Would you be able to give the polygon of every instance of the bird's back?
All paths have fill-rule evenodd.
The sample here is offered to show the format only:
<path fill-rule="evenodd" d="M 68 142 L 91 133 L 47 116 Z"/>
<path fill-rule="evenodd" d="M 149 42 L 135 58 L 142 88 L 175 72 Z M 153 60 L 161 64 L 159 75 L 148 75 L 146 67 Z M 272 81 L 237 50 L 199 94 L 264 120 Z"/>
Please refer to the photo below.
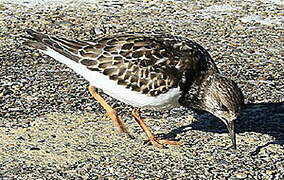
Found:
<path fill-rule="evenodd" d="M 84 65 L 88 70 L 100 72 L 118 84 L 124 86 L 130 90 L 153 96 L 165 93 L 171 89 L 177 87 L 180 83 L 183 77 L 186 78 L 183 83 L 187 84 L 190 83 L 209 70 L 218 72 L 217 68 L 207 51 L 198 44 L 186 38 L 171 35 L 147 33 L 130 33 L 99 37 L 93 41 L 68 40 L 64 38 L 45 35 L 31 30 L 26 31 L 33 37 L 26 44 L 42 50 L 50 48 L 61 54 L 74 62 Z"/>

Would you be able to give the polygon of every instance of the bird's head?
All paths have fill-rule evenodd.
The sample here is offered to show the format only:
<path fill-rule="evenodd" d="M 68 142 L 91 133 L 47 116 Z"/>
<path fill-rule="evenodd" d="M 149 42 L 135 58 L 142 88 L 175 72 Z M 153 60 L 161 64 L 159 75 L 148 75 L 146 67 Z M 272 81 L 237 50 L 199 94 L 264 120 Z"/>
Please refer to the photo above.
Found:
<path fill-rule="evenodd" d="M 241 110 L 244 104 L 244 98 L 242 93 L 240 89 L 235 82 L 219 74 L 213 74 L 207 82 L 207 85 L 204 90 L 203 102 L 202 109 L 207 111 L 211 113 L 221 119 L 225 124 L 229 132 L 234 148 L 236 149 L 236 141 L 235 122 L 240 113 Z"/>

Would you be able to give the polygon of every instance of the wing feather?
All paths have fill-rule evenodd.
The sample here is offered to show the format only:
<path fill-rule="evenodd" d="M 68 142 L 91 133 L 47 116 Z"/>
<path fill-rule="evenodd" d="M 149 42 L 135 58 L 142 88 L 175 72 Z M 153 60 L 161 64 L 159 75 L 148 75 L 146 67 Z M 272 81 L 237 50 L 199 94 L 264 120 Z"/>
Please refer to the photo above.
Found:
<path fill-rule="evenodd" d="M 93 42 L 68 40 L 64 38 L 45 35 L 31 30 L 26 31 L 33 37 L 25 44 L 41 49 L 45 47 L 51 48 L 72 60 L 85 66 L 92 71 L 98 71 L 102 73 L 119 84 L 131 89 L 151 96 L 155 96 L 168 91 L 172 88 L 178 86 L 183 76 L 187 74 L 198 76 L 197 74 L 187 72 L 200 72 L 205 71 L 212 60 L 205 57 L 210 57 L 206 50 L 196 43 L 185 38 L 170 36 L 159 34 L 129 34 L 100 37 Z"/>

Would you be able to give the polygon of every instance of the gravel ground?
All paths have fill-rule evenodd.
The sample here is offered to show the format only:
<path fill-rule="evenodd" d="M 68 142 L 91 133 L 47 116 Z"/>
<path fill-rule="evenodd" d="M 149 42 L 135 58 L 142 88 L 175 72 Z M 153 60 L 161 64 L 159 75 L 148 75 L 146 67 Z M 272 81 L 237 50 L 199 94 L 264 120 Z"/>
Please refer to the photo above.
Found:
<path fill-rule="evenodd" d="M 283 0 L 259 0 L 253 1 L 227 0 L 220 3 L 211 0 L 191 1 L 153 1 L 149 0 L 131 1 L 71 1 L 67 3 L 39 0 L 34 3 L 27 1 L 0 1 L 0 175 L 1 179 L 154 179 L 175 178 L 190 179 L 284 179 L 284 64 L 283 60 L 284 34 L 284 23 Z M 128 127 L 136 139 L 129 139 L 125 135 L 117 133 L 110 120 L 106 118 L 102 109 L 86 90 L 88 84 L 84 79 L 65 66 L 38 52 L 22 46 L 21 36 L 25 28 L 30 28 L 51 34 L 81 39 L 93 39 L 93 30 L 97 27 L 105 27 L 110 34 L 121 31 L 159 31 L 188 37 L 200 43 L 211 53 L 222 73 L 233 79 L 239 84 L 245 95 L 247 106 L 237 123 L 237 134 L 238 150 L 228 148 L 231 144 L 226 128 L 218 119 L 208 114 L 195 114 L 190 110 L 182 108 L 164 112 L 144 111 L 143 115 L 157 136 L 178 139 L 184 145 L 159 149 L 145 143 L 146 137 L 130 115 L 130 107 L 105 96 L 121 114 Z"/>

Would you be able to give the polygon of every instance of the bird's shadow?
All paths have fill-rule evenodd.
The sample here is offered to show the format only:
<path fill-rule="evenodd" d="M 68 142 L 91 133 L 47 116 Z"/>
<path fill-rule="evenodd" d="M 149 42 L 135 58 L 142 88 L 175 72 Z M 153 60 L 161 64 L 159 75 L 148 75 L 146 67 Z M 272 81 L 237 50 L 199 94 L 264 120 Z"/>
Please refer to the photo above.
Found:
<path fill-rule="evenodd" d="M 241 115 L 237 120 L 236 125 L 237 133 L 254 132 L 263 134 L 267 134 L 274 137 L 274 141 L 266 144 L 266 145 L 271 144 L 275 144 L 284 145 L 284 101 L 279 103 L 270 103 L 250 104 L 246 104 L 244 109 L 241 114 Z M 198 130 L 208 132 L 220 133 L 224 133 L 228 132 L 225 126 L 219 119 L 212 115 L 208 113 L 202 113 L 198 112 L 196 116 L 197 120 L 190 124 L 185 126 L 179 127 L 164 135 L 164 137 L 169 138 L 175 138 L 179 134 L 192 130 Z"/>

